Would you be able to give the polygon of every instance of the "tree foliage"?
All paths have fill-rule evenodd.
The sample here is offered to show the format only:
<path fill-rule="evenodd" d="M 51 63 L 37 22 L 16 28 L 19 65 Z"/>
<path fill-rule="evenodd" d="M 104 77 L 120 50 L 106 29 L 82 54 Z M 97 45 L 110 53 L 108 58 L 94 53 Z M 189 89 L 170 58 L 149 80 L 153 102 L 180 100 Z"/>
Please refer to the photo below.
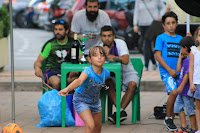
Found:
<path fill-rule="evenodd" d="M 7 37 L 9 34 L 10 29 L 9 25 L 10 25 L 9 13 L 5 6 L 2 6 L 0 9 L 0 38 Z"/>

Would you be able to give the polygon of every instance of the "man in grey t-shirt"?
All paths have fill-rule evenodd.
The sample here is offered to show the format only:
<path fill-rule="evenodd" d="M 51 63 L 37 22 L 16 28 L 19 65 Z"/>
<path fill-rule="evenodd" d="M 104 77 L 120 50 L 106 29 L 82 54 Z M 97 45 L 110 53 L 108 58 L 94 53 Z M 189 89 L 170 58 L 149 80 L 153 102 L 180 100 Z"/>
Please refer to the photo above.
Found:
<path fill-rule="evenodd" d="M 71 29 L 72 32 L 82 34 L 86 34 L 89 36 L 89 40 L 85 43 L 86 48 L 85 51 L 85 55 L 88 55 L 89 51 L 89 49 L 93 46 L 98 45 L 101 43 L 100 34 L 101 27 L 102 27 L 105 25 L 111 25 L 110 19 L 107 13 L 99 8 L 100 7 L 98 1 L 99 0 L 86 0 L 86 9 L 83 9 L 75 13 L 75 14 L 72 20 Z"/>

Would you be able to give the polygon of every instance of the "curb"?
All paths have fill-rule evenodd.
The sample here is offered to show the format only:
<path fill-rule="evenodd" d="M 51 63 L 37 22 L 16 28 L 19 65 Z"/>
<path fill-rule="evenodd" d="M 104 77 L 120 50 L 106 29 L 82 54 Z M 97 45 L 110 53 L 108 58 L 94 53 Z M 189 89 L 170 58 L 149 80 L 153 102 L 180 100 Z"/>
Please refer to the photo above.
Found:
<path fill-rule="evenodd" d="M 42 91 L 41 84 L 42 80 L 34 75 L 34 71 L 15 71 L 15 90 L 18 91 Z M 163 82 L 161 80 L 159 71 L 143 71 L 142 78 L 140 84 L 140 90 L 143 91 L 165 91 L 165 87 Z M 11 88 L 11 76 L 10 71 L 4 71 L 0 73 L 0 90 L 10 90 Z"/>
<path fill-rule="evenodd" d="M 165 91 L 165 87 L 162 81 L 141 81 L 140 86 L 140 91 Z M 15 90 L 18 91 L 42 91 L 41 84 L 41 82 L 16 82 L 14 83 L 15 87 Z M 0 90 L 11 90 L 11 82 L 0 82 Z"/>

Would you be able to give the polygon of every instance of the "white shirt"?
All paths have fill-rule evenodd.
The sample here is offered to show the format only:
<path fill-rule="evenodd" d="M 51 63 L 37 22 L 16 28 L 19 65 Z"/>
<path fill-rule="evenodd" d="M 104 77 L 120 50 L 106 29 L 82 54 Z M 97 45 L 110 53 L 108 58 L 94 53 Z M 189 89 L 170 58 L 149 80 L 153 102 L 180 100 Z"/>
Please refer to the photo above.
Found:
<path fill-rule="evenodd" d="M 71 31 L 76 33 L 85 34 L 89 35 L 89 39 L 85 44 L 85 54 L 88 55 L 89 53 L 89 49 L 94 46 L 99 45 L 101 42 L 102 44 L 100 37 L 100 31 L 103 26 L 107 25 L 111 25 L 110 19 L 107 13 L 104 11 L 100 9 L 99 10 L 98 15 L 95 21 L 93 22 L 89 21 L 87 18 L 86 13 L 86 9 L 83 9 L 75 13 L 74 18 L 73 16 L 71 27 Z"/>
<path fill-rule="evenodd" d="M 164 3 L 159 0 L 136 0 L 135 5 L 134 13 L 133 17 L 134 15 L 133 23 L 134 25 L 143 26 L 147 26 L 151 25 L 151 24 L 154 19 L 156 20 L 160 17 L 161 17 L 165 14 L 166 10 L 166 5 L 165 7 Z M 151 15 L 152 14 L 153 15 L 153 19 Z M 151 13 L 151 14 L 150 15 L 149 10 Z M 145 7 L 147 6 L 147 8 Z M 146 6 L 145 5 L 146 3 Z"/>
<path fill-rule="evenodd" d="M 128 50 L 126 42 L 120 39 L 114 39 L 114 40 L 116 44 L 117 49 L 119 56 L 120 57 L 124 55 L 128 55 L 127 54 L 129 55 L 129 50 Z M 129 59 L 129 63 L 127 65 L 123 64 L 122 65 L 122 74 L 125 75 L 133 73 L 131 74 L 137 74 L 137 73 L 134 69 L 132 64 L 130 60 L 130 57 Z M 103 44 L 99 45 L 103 47 Z"/>
<path fill-rule="evenodd" d="M 200 57 L 199 59 L 200 55 L 200 52 L 197 48 L 196 46 L 192 46 L 191 49 L 191 51 L 194 56 L 194 62 L 193 77 L 193 83 L 196 84 L 200 84 Z"/>

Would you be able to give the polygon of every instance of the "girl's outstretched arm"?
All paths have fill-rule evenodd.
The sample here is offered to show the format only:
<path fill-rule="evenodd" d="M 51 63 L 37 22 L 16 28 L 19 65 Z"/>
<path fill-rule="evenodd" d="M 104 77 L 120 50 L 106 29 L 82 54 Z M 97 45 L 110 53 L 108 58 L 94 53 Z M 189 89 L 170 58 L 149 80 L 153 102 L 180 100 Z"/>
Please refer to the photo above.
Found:
<path fill-rule="evenodd" d="M 64 96 L 64 97 L 68 95 L 69 92 L 77 88 L 82 85 L 83 82 L 87 79 L 88 75 L 86 73 L 82 72 L 78 79 L 76 79 L 70 84 L 65 88 L 58 92 L 58 95 Z"/>

